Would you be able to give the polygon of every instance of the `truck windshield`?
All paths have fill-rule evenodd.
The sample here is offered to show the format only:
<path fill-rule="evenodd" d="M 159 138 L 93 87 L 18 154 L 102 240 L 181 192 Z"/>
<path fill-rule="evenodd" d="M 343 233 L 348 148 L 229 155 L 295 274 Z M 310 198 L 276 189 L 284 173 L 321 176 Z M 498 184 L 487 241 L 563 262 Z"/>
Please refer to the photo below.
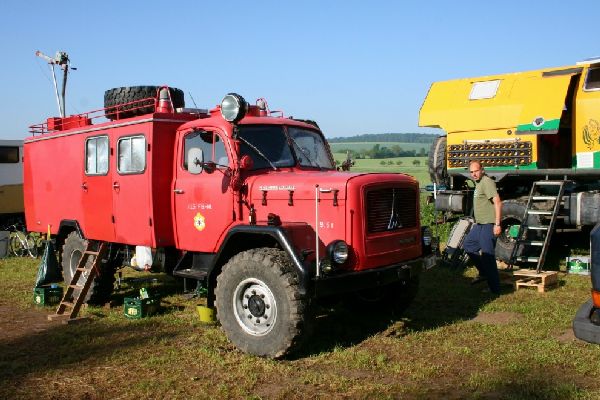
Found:
<path fill-rule="evenodd" d="M 296 165 L 328 169 L 333 169 L 333 165 L 321 136 L 316 132 L 303 128 L 290 126 L 286 127 L 279 125 L 242 125 L 239 127 L 240 149 L 241 155 L 249 155 L 253 160 L 253 169 L 291 167 Z"/>

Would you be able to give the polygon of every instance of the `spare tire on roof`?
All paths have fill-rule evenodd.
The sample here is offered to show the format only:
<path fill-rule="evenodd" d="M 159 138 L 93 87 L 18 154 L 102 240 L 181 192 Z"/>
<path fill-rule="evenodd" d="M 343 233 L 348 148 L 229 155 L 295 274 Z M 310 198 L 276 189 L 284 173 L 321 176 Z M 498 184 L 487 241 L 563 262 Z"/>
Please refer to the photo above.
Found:
<path fill-rule="evenodd" d="M 161 86 L 131 86 L 129 87 L 122 87 L 110 89 L 105 91 L 104 98 L 105 115 L 107 119 L 112 120 L 147 114 L 153 112 L 154 108 L 154 101 L 149 98 L 154 99 L 157 97 L 157 91 Z M 180 89 L 170 87 L 169 89 L 174 108 L 180 108 L 185 107 L 184 96 L 184 92 Z M 126 104 L 144 99 L 149 99 L 148 101 L 139 102 L 134 104 Z M 116 107 L 120 105 L 124 106 Z"/>

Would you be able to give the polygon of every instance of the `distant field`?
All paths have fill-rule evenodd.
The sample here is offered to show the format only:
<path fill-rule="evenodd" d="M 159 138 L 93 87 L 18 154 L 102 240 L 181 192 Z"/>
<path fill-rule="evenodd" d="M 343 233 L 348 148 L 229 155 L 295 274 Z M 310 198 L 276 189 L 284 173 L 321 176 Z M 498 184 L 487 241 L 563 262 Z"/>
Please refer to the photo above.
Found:
<path fill-rule="evenodd" d="M 428 153 L 430 145 L 429 143 L 418 143 L 396 142 L 348 142 L 346 143 L 330 143 L 331 148 L 334 153 L 347 149 L 355 151 L 366 150 L 372 149 L 374 145 L 378 144 L 382 147 L 386 147 L 390 148 L 394 145 L 398 145 L 404 150 L 408 151 L 413 150 L 418 151 L 423 147 Z"/>
<path fill-rule="evenodd" d="M 404 173 L 414 176 L 419 182 L 421 187 L 423 187 L 431 182 L 428 172 L 427 163 L 427 157 L 404 157 L 400 158 L 376 159 L 359 159 L 355 160 L 355 164 L 351 169 L 351 171 L 362 172 L 371 172 Z M 334 153 L 334 158 L 342 163 L 346 158 L 346 153 Z M 392 161 L 393 165 L 381 165 L 381 161 Z M 412 161 L 416 159 L 419 160 L 421 164 L 420 166 L 414 166 Z M 397 165 L 396 161 L 402 161 L 402 165 Z"/>

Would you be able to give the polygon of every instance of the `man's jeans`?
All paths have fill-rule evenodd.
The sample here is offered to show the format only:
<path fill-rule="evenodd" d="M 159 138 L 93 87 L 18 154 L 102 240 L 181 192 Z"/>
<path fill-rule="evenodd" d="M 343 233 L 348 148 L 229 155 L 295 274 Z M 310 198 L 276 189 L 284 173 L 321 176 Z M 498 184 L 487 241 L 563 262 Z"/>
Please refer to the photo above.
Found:
<path fill-rule="evenodd" d="M 474 224 L 464 241 L 463 248 L 475 265 L 479 272 L 480 276 L 486 278 L 491 292 L 496 294 L 500 294 L 500 288 L 499 275 L 496 262 L 495 253 L 496 238 L 493 233 L 494 224 Z"/>

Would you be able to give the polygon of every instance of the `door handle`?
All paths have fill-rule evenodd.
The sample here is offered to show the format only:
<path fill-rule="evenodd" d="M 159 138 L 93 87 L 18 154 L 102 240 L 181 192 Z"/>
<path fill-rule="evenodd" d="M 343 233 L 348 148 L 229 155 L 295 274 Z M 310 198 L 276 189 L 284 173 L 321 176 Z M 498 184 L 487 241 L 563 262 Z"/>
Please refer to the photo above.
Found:
<path fill-rule="evenodd" d="M 184 190 L 182 189 L 174 189 L 174 193 L 177 194 L 183 194 L 184 192 Z"/>
<path fill-rule="evenodd" d="M 119 189 L 120 188 L 120 184 L 118 182 L 114 182 L 112 186 L 114 190 L 115 189 Z"/>

